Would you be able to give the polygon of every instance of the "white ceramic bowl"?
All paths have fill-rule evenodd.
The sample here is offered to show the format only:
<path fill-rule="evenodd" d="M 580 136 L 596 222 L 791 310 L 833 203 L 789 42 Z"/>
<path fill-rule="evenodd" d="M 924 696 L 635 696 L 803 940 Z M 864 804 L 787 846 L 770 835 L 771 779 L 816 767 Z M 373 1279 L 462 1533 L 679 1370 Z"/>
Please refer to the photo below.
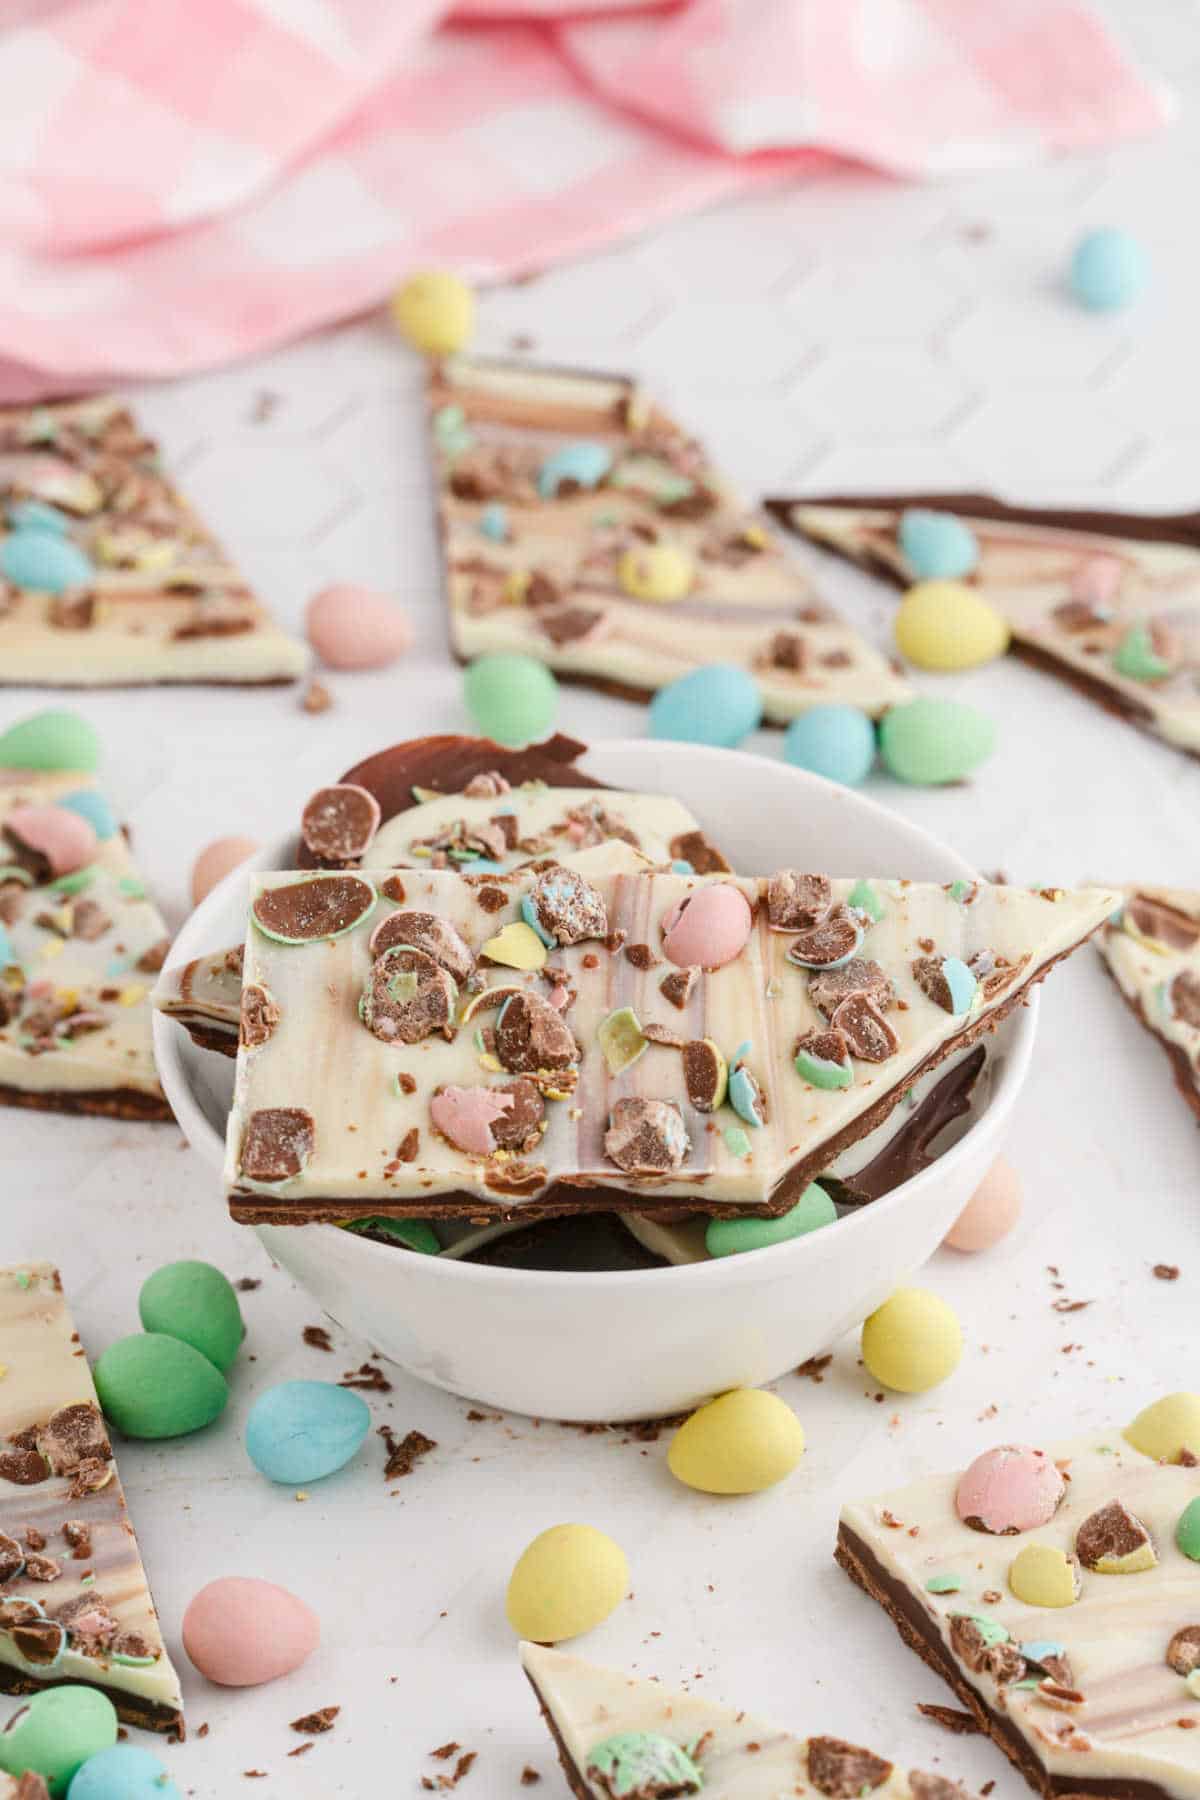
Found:
<path fill-rule="evenodd" d="M 696 1265 L 627 1272 L 563 1273 L 506 1269 L 406 1253 L 326 1225 L 258 1228 L 266 1248 L 331 1315 L 416 1376 L 451 1391 L 513 1412 L 579 1421 L 610 1421 L 674 1414 L 727 1387 L 765 1384 L 831 1344 L 913 1275 L 943 1239 L 995 1158 L 1034 1048 L 1037 994 L 991 1039 L 994 1071 L 981 1116 L 931 1168 L 839 1223 L 784 1245 Z M 620 740 L 597 744 L 582 761 L 589 772 L 613 787 L 668 791 L 689 806 L 741 873 L 766 874 L 783 865 L 943 882 L 974 873 L 956 853 L 868 799 L 776 760 L 684 744 Z M 231 1060 L 197 1048 L 179 1027 L 159 1014 L 153 1024 L 161 1080 L 184 1132 L 213 1172 L 213 1205 L 220 1205 L 219 1186 L 233 1069 Z M 175 964 L 242 940 L 247 908 L 247 869 L 290 866 L 293 845 L 281 839 L 221 883 L 186 922 L 170 957 Z"/>

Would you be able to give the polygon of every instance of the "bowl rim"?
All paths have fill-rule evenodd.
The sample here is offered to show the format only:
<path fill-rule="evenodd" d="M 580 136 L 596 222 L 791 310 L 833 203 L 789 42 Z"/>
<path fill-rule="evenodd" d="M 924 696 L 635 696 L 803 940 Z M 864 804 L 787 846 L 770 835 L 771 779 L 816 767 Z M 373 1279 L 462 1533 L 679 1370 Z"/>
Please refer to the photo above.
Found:
<path fill-rule="evenodd" d="M 781 1243 L 701 1262 L 631 1270 L 539 1270 L 471 1263 L 455 1258 L 410 1252 L 408 1267 L 436 1280 L 547 1290 L 569 1281 L 572 1288 L 622 1286 L 634 1278 L 643 1283 L 724 1282 L 740 1285 L 754 1280 L 769 1268 L 782 1276 L 791 1271 L 811 1241 L 824 1235 L 818 1230 Z M 953 1171 L 973 1136 L 986 1126 L 994 1130 L 1007 1118 L 1026 1078 L 1036 1039 L 1041 993 L 1035 984 L 1009 1024 L 1010 1042 L 997 1070 L 987 1110 L 942 1156 L 887 1194 L 837 1221 L 841 1243 L 867 1219 L 892 1211 Z M 653 770 L 656 756 L 685 753 L 690 761 L 726 763 L 728 759 L 786 774 L 801 787 L 814 787 L 905 831 L 967 879 L 980 879 L 978 872 L 957 852 L 923 828 L 869 796 L 776 758 L 749 751 L 650 738 L 603 738 L 587 746 L 579 761 L 610 751 L 644 756 Z M 152 1020 L 155 1055 L 161 1081 L 179 1124 L 194 1150 L 193 1131 L 216 1138 L 214 1128 L 195 1100 L 182 1061 L 184 1028 L 157 1010 Z M 272 859 L 292 838 L 281 836 L 231 870 L 189 915 L 173 943 L 164 973 L 207 952 L 188 941 L 206 935 L 203 928 L 209 915 L 219 913 L 236 885 L 251 871 L 273 867 Z M 252 1227 L 272 1234 L 267 1242 L 276 1244 L 276 1233 L 313 1230 L 336 1232 L 344 1253 L 352 1243 L 368 1262 L 386 1257 L 393 1267 L 398 1248 L 357 1235 L 328 1220 L 305 1225 Z"/>

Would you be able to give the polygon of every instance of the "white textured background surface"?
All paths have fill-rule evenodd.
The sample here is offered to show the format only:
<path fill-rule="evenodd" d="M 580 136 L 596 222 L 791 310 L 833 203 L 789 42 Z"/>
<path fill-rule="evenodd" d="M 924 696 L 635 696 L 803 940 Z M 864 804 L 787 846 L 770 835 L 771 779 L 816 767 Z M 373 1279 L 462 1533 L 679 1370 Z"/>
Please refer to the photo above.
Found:
<path fill-rule="evenodd" d="M 523 1763 L 542 1770 L 547 1796 L 565 1792 L 515 1663 L 501 1602 L 510 1564 L 531 1535 L 557 1520 L 581 1517 L 613 1532 L 630 1556 L 635 1597 L 581 1647 L 588 1654 L 688 1682 L 799 1729 L 836 1731 L 897 1757 L 1019 1791 L 1007 1762 L 974 1739 L 952 1739 L 915 1714 L 913 1701 L 949 1698 L 829 1560 L 838 1498 L 964 1460 L 992 1440 L 1041 1439 L 1129 1416 L 1156 1393 L 1194 1381 L 1200 1246 L 1195 1128 L 1160 1055 L 1122 1011 L 1089 951 L 1050 984 L 1036 1063 L 1009 1146 L 1027 1186 L 1027 1216 L 1015 1236 L 986 1258 L 935 1257 L 927 1277 L 961 1312 L 969 1344 L 956 1378 L 932 1396 L 877 1405 L 847 1339 L 823 1385 L 781 1383 L 810 1434 L 803 1468 L 771 1496 L 724 1504 L 686 1493 L 665 1474 L 665 1443 L 646 1448 L 517 1419 L 466 1423 L 467 1406 L 403 1379 L 373 1405 L 377 1421 L 430 1433 L 440 1448 L 390 1496 L 377 1439 L 302 1505 L 253 1474 L 239 1432 L 254 1394 L 283 1377 L 337 1378 L 368 1350 L 336 1331 L 334 1357 L 301 1346 L 300 1329 L 319 1314 L 224 1213 L 220 1196 L 173 1129 L 4 1113 L 2 1259 L 59 1258 L 90 1352 L 135 1327 L 139 1281 L 164 1259 L 198 1254 L 264 1283 L 243 1302 L 250 1331 L 226 1419 L 199 1439 L 122 1450 L 122 1469 L 170 1641 L 191 1593 L 220 1573 L 260 1573 L 307 1596 L 325 1621 L 322 1652 L 286 1684 L 229 1696 L 184 1673 L 191 1728 L 210 1722 L 208 1738 L 164 1753 L 185 1792 L 226 1800 L 254 1768 L 259 1798 L 416 1792 L 431 1748 L 451 1737 L 480 1752 L 463 1797 L 516 1794 Z M 854 174 L 683 222 L 644 243 L 485 297 L 481 345 L 638 370 L 716 445 L 750 492 L 986 485 L 1016 499 L 1174 508 L 1200 500 L 1194 369 L 1200 271 L 1189 215 L 1200 136 L 1200 27 L 1192 7 L 1111 3 L 1185 102 L 1174 134 L 1140 149 L 967 183 L 913 190 Z M 195 850 L 223 832 L 276 833 L 313 787 L 388 740 L 465 726 L 458 673 L 446 657 L 419 420 L 420 370 L 382 323 L 371 320 L 233 371 L 137 396 L 189 490 L 280 614 L 298 625 L 306 595 L 330 579 L 363 579 L 399 593 L 415 627 L 413 655 L 385 674 L 330 678 L 336 710 L 310 719 L 287 692 L 100 695 L 80 702 L 109 745 L 111 783 L 155 888 L 177 923 Z M 874 791 L 990 869 L 1030 882 L 1130 877 L 1199 885 L 1200 768 L 1113 721 L 1046 677 L 1012 662 L 924 686 L 972 700 L 998 716 L 1001 747 L 969 789 Z M 1064 300 L 1060 275 L 1075 236 L 1107 222 L 1137 230 L 1157 265 L 1154 292 L 1134 313 L 1094 320 Z M 566 689 L 560 724 L 584 737 L 638 730 L 639 708 Z M 884 631 L 891 596 L 831 565 L 828 590 L 871 631 Z M 334 1701 L 344 1707 L 336 1731 L 294 1762 L 288 1720 Z M 0 726 L 41 701 L 13 693 L 0 701 Z M 1092 1304 L 1064 1318 L 1051 1309 L 1060 1293 Z M 1160 1260 L 1183 1269 L 1172 1286 L 1151 1277 Z"/>

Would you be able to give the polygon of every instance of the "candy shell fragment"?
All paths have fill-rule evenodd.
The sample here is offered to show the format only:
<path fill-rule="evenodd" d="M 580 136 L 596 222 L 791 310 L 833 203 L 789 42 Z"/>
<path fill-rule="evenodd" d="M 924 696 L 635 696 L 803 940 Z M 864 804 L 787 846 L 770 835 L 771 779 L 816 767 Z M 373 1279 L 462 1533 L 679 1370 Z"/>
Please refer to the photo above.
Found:
<path fill-rule="evenodd" d="M 545 965 L 548 955 L 546 944 L 528 924 L 517 920 L 505 926 L 498 933 L 483 944 L 480 955 L 499 965 L 525 972 L 537 970 Z"/>

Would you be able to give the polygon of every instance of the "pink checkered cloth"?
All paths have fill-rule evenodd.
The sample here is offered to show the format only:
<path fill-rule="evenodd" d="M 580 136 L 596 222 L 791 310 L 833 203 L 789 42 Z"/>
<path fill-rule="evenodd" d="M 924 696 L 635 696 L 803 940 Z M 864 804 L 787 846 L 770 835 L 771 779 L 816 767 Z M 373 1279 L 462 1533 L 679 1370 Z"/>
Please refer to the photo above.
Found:
<path fill-rule="evenodd" d="M 133 375 L 168 376 L 235 358 L 373 305 L 414 265 L 446 263 L 483 282 L 584 252 L 688 208 L 843 157 L 909 177 L 1014 165 L 1147 132 L 1165 121 L 1165 94 L 1138 73 L 1082 0 L 524 0 L 465 0 L 450 17 L 440 0 L 196 0 L 188 7 L 123 0 L 10 0 L 0 60 L 0 390 L 10 398 Z"/>

